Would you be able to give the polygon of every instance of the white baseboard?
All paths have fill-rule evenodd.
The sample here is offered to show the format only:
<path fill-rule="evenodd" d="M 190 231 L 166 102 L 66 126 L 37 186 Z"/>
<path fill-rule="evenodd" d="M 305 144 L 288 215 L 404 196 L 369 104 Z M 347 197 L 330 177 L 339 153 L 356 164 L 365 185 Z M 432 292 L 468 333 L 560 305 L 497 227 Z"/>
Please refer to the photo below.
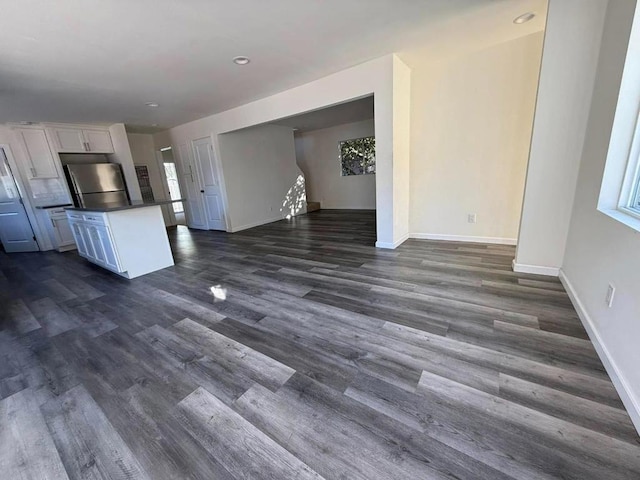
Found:
<path fill-rule="evenodd" d="M 399 239 L 392 243 L 376 241 L 375 246 L 378 248 L 390 249 L 394 249 L 401 245 L 403 243 L 409 238 L 410 238 L 409 234 L 405 234 Z"/>
<path fill-rule="evenodd" d="M 276 222 L 285 219 L 282 217 L 275 217 L 275 218 L 258 221 L 247 224 L 237 227 L 230 228 L 228 231 L 230 233 L 236 233 L 240 231 L 252 228 L 270 223 Z"/>
<path fill-rule="evenodd" d="M 561 268 L 553 267 L 533 265 L 522 264 L 516 263 L 514 258 L 512 264 L 514 272 L 523 273 L 543 275 L 550 276 L 558 277 Z"/>
<path fill-rule="evenodd" d="M 422 233 L 411 233 L 408 238 L 419 239 L 453 241 L 459 242 L 482 243 L 492 244 L 515 245 L 517 244 L 517 238 L 490 237 L 472 236 L 450 235 Z"/>
<path fill-rule="evenodd" d="M 572 303 L 593 345 L 625 407 L 637 431 L 640 435 L 640 399 L 635 397 L 628 383 L 608 351 L 600 336 L 593 320 L 580 300 L 573 286 L 562 270 L 559 271 L 559 279 L 565 288 Z"/>

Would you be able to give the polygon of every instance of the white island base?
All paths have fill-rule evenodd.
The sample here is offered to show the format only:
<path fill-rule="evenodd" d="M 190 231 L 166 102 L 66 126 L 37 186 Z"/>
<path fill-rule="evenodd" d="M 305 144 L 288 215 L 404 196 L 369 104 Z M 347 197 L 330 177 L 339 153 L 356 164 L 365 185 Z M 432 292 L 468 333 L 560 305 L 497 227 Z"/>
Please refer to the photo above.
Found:
<path fill-rule="evenodd" d="M 160 205 L 138 205 L 127 208 L 99 210 L 79 209 L 67 209 L 67 215 L 79 254 L 91 262 L 129 279 L 135 278 L 174 265 L 173 259 Z"/>

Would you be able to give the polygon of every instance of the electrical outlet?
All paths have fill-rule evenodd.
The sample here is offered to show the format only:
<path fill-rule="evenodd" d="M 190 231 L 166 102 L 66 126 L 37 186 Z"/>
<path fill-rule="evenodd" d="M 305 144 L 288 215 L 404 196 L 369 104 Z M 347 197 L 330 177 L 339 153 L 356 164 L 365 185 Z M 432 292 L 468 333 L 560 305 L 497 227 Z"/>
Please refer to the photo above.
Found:
<path fill-rule="evenodd" d="M 611 308 L 613 304 L 615 292 L 615 287 L 611 284 L 608 285 L 608 286 L 606 298 L 606 302 L 608 307 Z"/>
<path fill-rule="evenodd" d="M 477 216 L 475 213 L 472 213 L 468 214 L 468 223 L 470 223 L 475 224 L 477 220 Z"/>

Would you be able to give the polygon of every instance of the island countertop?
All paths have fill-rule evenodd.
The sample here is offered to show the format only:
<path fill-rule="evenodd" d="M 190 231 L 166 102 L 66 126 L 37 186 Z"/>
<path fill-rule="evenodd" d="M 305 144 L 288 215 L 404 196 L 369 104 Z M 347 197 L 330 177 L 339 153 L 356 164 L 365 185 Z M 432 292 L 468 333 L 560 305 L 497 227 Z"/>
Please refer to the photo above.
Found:
<path fill-rule="evenodd" d="M 88 212 L 98 212 L 103 213 L 126 210 L 149 207 L 166 205 L 185 201 L 185 199 L 178 199 L 174 200 L 163 200 L 151 202 L 134 201 L 129 204 L 124 205 L 122 204 L 106 204 L 96 207 L 74 207 L 76 206 L 65 207 L 65 210 L 71 211 Z"/>

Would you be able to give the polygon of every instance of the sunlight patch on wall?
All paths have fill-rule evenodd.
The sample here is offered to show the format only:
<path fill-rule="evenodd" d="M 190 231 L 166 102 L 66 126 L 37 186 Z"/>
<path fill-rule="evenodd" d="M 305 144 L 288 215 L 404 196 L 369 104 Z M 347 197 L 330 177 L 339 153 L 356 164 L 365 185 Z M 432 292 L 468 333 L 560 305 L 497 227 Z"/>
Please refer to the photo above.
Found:
<path fill-rule="evenodd" d="M 306 209 L 306 194 L 305 179 L 303 175 L 299 175 L 293 185 L 288 191 L 282 204 L 281 212 L 285 218 L 289 219 L 294 216 L 304 212 Z"/>

